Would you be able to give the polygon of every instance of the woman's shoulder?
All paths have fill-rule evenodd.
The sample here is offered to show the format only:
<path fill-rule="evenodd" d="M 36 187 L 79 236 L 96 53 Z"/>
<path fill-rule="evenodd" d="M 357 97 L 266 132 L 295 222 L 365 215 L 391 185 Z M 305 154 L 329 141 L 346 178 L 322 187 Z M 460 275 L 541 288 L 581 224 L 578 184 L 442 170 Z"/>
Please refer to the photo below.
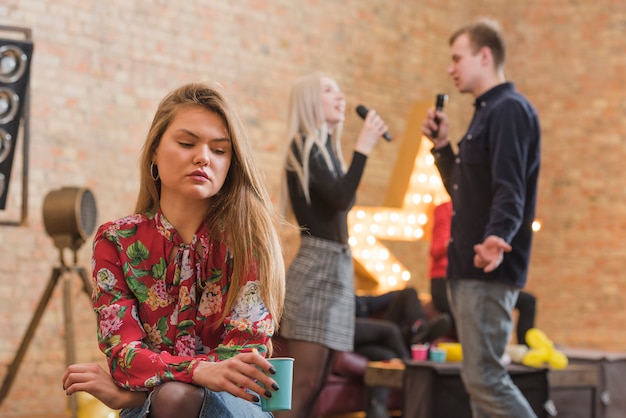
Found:
<path fill-rule="evenodd" d="M 113 237 L 128 237 L 134 235 L 141 227 L 151 223 L 155 216 L 148 214 L 133 214 L 115 220 L 109 221 L 101 225 L 98 229 L 96 236 L 101 236 L 109 239 Z"/>

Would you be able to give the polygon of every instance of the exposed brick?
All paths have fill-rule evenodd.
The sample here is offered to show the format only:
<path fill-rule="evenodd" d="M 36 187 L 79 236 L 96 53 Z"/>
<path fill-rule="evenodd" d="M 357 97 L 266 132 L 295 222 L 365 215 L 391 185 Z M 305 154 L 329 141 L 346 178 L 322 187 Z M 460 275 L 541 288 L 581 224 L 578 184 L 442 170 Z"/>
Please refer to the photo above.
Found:
<path fill-rule="evenodd" d="M 32 27 L 35 47 L 31 77 L 31 130 L 28 225 L 24 227 L 0 226 L 0 379 L 11 361 L 53 267 L 58 265 L 59 253 L 43 229 L 41 210 L 46 193 L 65 185 L 88 186 L 96 196 L 99 223 L 131 212 L 138 184 L 137 158 L 157 104 L 167 91 L 187 81 L 219 81 L 238 108 L 255 143 L 273 200 L 277 203 L 289 86 L 297 77 L 317 69 L 334 75 L 347 96 L 347 118 L 344 128 L 344 149 L 348 158 L 361 123 L 352 109 L 361 102 L 383 114 L 393 135 L 400 138 L 410 106 L 417 100 L 431 101 L 437 92 L 448 92 L 452 138 L 460 138 L 471 116 L 471 98 L 457 94 L 445 72 L 449 57 L 447 39 L 452 29 L 489 9 L 504 27 L 509 46 L 506 75 L 538 107 L 543 131 L 543 155 L 538 212 L 544 228 L 535 238 L 528 288 L 538 296 L 537 326 L 558 344 L 617 350 L 626 346 L 626 334 L 618 331 L 625 322 L 626 190 L 622 184 L 626 134 L 626 101 L 624 97 L 626 6 L 618 0 L 505 2 L 492 0 L 442 2 L 427 0 L 421 2 L 277 0 L 137 2 L 82 0 L 4 0 L 0 6 L 0 24 Z M 65 398 L 59 382 L 65 366 L 62 292 L 60 286 L 54 293 L 9 396 L 0 406 L 1 417 L 64 416 Z M 398 143 L 380 143 L 372 153 L 358 196 L 358 205 L 381 205 L 398 152 Z M 103 361 L 95 341 L 94 315 L 77 282 L 73 288 L 79 361 Z M 427 291 L 427 242 L 389 244 L 398 258 L 411 270 L 414 286 Z M 19 217 L 21 166 L 18 160 L 12 178 L 8 209 L 0 212 L 0 221 Z M 78 252 L 79 264 L 90 269 L 90 243 Z"/>

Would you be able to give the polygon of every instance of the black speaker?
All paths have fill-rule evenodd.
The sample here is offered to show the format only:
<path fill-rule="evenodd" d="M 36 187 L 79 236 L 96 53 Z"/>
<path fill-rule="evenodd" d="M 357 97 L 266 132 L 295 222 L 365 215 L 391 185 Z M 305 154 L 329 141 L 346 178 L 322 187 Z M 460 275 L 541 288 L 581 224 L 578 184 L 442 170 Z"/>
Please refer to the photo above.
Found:
<path fill-rule="evenodd" d="M 26 40 L 0 39 L 0 210 L 5 209 L 9 186 L 11 173 L 18 135 L 27 97 L 31 61 L 33 50 L 33 42 Z"/>

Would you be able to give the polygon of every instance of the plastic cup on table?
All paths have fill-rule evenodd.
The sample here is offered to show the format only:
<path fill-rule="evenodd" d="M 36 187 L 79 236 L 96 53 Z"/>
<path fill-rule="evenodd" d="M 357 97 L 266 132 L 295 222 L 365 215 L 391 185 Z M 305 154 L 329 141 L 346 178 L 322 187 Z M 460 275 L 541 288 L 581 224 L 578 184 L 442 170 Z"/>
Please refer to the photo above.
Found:
<path fill-rule="evenodd" d="M 275 411 L 291 410 L 292 398 L 293 374 L 293 367 L 294 359 L 286 357 L 268 358 L 267 360 L 272 364 L 277 374 L 271 375 L 272 379 L 278 384 L 279 390 L 272 392 L 272 397 L 268 399 L 261 397 L 261 403 L 262 411 L 266 412 Z"/>
<path fill-rule="evenodd" d="M 412 346 L 411 344 L 411 349 L 412 359 L 415 360 L 422 361 L 426 361 L 428 357 L 428 354 L 429 346 L 424 344 L 413 344 Z"/>
<path fill-rule="evenodd" d="M 430 351 L 430 359 L 432 362 L 443 363 L 446 361 L 446 351 L 442 349 L 436 348 L 431 348 Z"/>

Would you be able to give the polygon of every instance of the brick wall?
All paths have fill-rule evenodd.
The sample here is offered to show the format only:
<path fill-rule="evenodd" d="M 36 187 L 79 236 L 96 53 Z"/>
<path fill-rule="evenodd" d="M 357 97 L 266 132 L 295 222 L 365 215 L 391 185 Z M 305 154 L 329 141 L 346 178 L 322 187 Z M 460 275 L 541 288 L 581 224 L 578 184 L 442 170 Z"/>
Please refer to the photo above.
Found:
<path fill-rule="evenodd" d="M 4 0 L 0 6 L 0 24 L 32 28 L 35 48 L 31 77 L 31 132 L 28 225 L 23 227 L 0 226 L 0 375 L 3 379 L 59 255 L 42 227 L 41 208 L 47 192 L 68 185 L 89 187 L 96 196 L 99 223 L 129 213 L 137 188 L 137 158 L 157 102 L 166 92 L 187 81 L 218 80 L 234 100 L 255 142 L 272 194 L 277 198 L 289 85 L 298 76 L 320 69 L 334 75 L 347 95 L 349 111 L 344 133 L 345 148 L 349 151 L 360 123 L 351 110 L 360 102 L 375 108 L 386 117 L 392 133 L 401 133 L 411 104 L 445 90 L 450 94 L 449 114 L 456 122 L 453 134 L 460 137 L 470 116 L 471 99 L 457 94 L 444 72 L 448 61 L 447 37 L 455 27 L 487 10 L 503 24 L 509 41 L 508 75 L 539 109 L 544 134 L 543 159 L 538 214 L 545 226 L 536 239 L 528 288 L 539 296 L 538 326 L 558 343 L 617 350 L 626 347 L 626 335 L 617 331 L 626 320 L 624 264 L 625 197 L 620 167 L 626 136 L 626 101 L 624 96 L 626 5 L 615 0 L 506 2 L 496 0 L 419 2 L 300 0 L 213 2 L 193 0 L 182 2 L 150 1 L 134 2 Z M 2 417 L 64 414 L 65 400 L 61 387 L 64 359 L 63 297 L 58 286 L 39 326 L 10 393 L 0 406 Z M 398 143 L 381 143 L 371 155 L 357 203 L 380 205 L 397 153 Z M 102 360 L 95 343 L 94 315 L 77 279 L 73 283 L 78 362 Z M 426 243 L 390 245 L 414 275 L 413 284 L 426 290 Z M 8 209 L 0 214 L 0 220 L 13 219 L 19 214 L 19 176 L 14 173 Z M 89 269 L 89 242 L 78 253 L 79 264 Z"/>

